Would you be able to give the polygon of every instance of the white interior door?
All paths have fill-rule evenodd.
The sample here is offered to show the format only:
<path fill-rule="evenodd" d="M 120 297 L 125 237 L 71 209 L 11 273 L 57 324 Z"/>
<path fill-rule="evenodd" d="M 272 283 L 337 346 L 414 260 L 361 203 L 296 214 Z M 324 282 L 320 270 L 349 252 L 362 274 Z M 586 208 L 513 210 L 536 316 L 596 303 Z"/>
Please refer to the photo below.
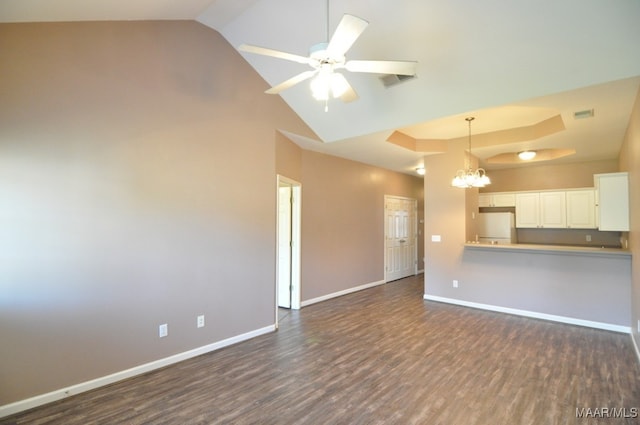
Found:
<path fill-rule="evenodd" d="M 291 250 L 292 242 L 291 220 L 292 210 L 292 187 L 289 185 L 281 184 L 278 189 L 278 262 L 277 266 L 278 292 L 278 307 L 291 308 L 291 276 L 292 254 Z"/>
<path fill-rule="evenodd" d="M 403 278 L 417 273 L 417 202 L 415 199 L 387 196 L 385 196 L 385 281 L 391 281 Z"/>
<path fill-rule="evenodd" d="M 278 307 L 300 309 L 301 279 L 300 253 L 301 241 L 301 195 L 302 187 L 300 183 L 282 176 L 277 175 L 277 218 L 276 275 L 275 322 L 278 326 Z"/>

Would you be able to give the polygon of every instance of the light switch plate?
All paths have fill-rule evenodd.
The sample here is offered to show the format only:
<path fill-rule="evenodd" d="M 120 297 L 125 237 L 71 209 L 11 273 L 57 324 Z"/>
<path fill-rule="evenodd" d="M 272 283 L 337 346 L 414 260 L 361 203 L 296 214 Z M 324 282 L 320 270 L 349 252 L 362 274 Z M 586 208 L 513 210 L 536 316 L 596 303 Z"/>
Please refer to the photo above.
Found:
<path fill-rule="evenodd" d="M 431 241 L 434 242 L 441 242 L 441 235 L 432 235 L 431 237 Z"/>
<path fill-rule="evenodd" d="M 163 324 L 159 326 L 159 337 L 162 338 L 168 336 L 168 324 Z"/>

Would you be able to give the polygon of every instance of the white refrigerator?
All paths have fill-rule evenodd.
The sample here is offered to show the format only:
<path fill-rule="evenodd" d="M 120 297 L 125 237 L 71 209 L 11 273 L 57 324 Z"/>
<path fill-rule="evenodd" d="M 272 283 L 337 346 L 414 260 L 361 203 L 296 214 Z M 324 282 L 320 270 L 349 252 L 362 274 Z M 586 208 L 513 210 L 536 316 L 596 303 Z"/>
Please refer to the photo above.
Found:
<path fill-rule="evenodd" d="M 493 212 L 491 213 L 479 213 L 477 227 L 479 243 L 496 244 L 512 244 L 517 243 L 514 212 Z"/>

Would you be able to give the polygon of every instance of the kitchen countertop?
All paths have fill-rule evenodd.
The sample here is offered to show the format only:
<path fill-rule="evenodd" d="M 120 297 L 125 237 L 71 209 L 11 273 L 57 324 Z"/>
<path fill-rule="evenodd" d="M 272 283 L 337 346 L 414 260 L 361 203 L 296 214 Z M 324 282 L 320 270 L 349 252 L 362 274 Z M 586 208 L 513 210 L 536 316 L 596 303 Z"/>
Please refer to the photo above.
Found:
<path fill-rule="evenodd" d="M 573 255 L 617 256 L 622 256 L 631 257 L 631 251 L 627 249 L 615 248 L 608 248 L 584 246 L 543 245 L 531 244 L 493 244 L 468 242 L 464 244 L 465 248 L 483 250 L 520 252 L 543 253 L 547 253 Z"/>

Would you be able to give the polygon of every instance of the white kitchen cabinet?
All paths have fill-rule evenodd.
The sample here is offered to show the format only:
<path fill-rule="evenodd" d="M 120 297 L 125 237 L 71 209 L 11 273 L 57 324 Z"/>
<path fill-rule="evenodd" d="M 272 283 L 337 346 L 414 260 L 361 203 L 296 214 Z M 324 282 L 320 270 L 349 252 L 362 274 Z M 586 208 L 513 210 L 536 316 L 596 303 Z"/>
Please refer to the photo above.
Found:
<path fill-rule="evenodd" d="M 566 202 L 565 191 L 559 192 L 539 192 L 540 200 L 540 227 L 545 228 L 566 228 Z"/>
<path fill-rule="evenodd" d="M 515 206 L 516 228 L 556 228 L 593 229 L 597 228 L 598 218 L 598 211 L 596 207 L 597 192 L 592 188 L 584 188 L 580 189 L 552 190 L 537 191 L 492 193 L 480 194 L 479 207 L 500 206 Z"/>
<path fill-rule="evenodd" d="M 628 183 L 628 173 L 624 172 L 616 173 L 598 174 L 594 175 L 594 181 L 596 189 L 597 198 L 596 202 L 598 222 L 598 229 L 602 231 L 629 231 L 629 206 Z"/>
<path fill-rule="evenodd" d="M 502 193 L 496 192 L 494 193 L 485 193 L 479 194 L 479 207 L 515 207 L 516 203 L 515 198 L 515 193 Z"/>
<path fill-rule="evenodd" d="M 555 191 L 551 192 L 524 192 L 516 194 L 516 228 L 566 228 L 566 200 L 564 191 Z"/>
<path fill-rule="evenodd" d="M 492 194 L 488 193 L 484 194 L 479 194 L 478 199 L 478 206 L 481 207 L 491 207 L 492 201 Z"/>
<path fill-rule="evenodd" d="M 586 189 L 584 190 L 572 190 L 566 192 L 566 213 L 567 227 L 574 229 L 596 229 L 595 206 L 595 190 L 591 189 Z"/>
<path fill-rule="evenodd" d="M 539 193 L 516 193 L 515 197 L 516 203 L 515 212 L 516 210 L 516 228 L 539 228 Z"/>

